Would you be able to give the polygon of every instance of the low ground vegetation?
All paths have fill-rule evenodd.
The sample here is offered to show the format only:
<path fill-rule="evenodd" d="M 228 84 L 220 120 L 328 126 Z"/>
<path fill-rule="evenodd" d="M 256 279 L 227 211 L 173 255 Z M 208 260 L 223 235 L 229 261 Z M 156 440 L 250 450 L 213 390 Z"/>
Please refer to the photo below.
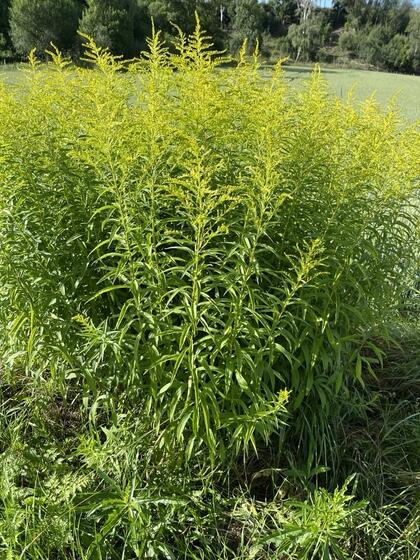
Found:
<path fill-rule="evenodd" d="M 22 81 L 0 85 L 0 347 L 1 351 L 0 424 L 0 549 L 7 560 L 172 558 L 199 559 L 338 559 L 407 560 L 419 557 L 420 328 L 415 277 L 419 267 L 419 133 L 416 125 L 402 126 L 395 110 L 381 111 L 373 98 L 361 104 L 330 97 L 319 69 L 301 91 L 289 89 L 279 64 L 269 80 L 260 72 L 257 56 L 248 58 L 244 47 L 238 65 L 216 73 L 223 56 L 215 53 L 198 25 L 191 37 L 180 33 L 169 51 L 155 32 L 142 59 L 125 64 L 87 38 L 85 58 L 93 68 L 75 68 L 57 51 L 50 51 L 51 63 L 41 66 L 33 54 Z"/>

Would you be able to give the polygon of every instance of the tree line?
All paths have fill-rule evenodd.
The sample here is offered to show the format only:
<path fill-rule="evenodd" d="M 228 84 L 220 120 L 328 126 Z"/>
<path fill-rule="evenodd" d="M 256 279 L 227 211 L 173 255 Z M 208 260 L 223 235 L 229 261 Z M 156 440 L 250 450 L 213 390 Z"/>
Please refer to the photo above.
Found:
<path fill-rule="evenodd" d="M 409 0 L 334 0 L 331 7 L 308 0 L 36 0 L 0 0 L 0 57 L 7 61 L 25 57 L 34 46 L 40 55 L 53 43 L 60 49 L 78 58 L 80 52 L 81 40 L 78 32 L 91 35 L 100 46 L 108 47 L 112 53 L 130 58 L 136 56 L 145 46 L 145 40 L 151 30 L 151 20 L 167 37 L 176 33 L 174 23 L 188 33 L 194 24 L 193 13 L 197 11 L 204 27 L 214 39 L 216 47 L 236 53 L 246 37 L 250 50 L 259 42 L 262 55 L 270 59 L 286 56 L 292 60 L 304 62 L 311 61 L 329 62 L 347 65 L 368 66 L 399 72 L 420 73 L 420 10 Z"/>

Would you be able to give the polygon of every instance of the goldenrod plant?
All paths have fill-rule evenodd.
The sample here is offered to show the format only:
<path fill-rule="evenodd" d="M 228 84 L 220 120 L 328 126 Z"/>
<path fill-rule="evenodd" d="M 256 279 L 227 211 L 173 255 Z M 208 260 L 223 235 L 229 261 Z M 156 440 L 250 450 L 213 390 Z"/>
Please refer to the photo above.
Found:
<path fill-rule="evenodd" d="M 332 493 L 308 487 L 313 500 L 292 507 L 286 533 L 271 538 L 269 522 L 255 541 L 238 553 L 228 529 L 235 493 L 220 490 L 237 458 L 258 454 L 263 447 L 291 450 L 310 468 L 333 455 L 330 418 L 344 399 L 362 388 L 383 362 L 385 340 L 392 338 L 388 328 L 412 285 L 418 254 L 420 144 L 418 126 L 403 127 L 394 107 L 383 113 L 372 98 L 361 104 L 330 97 L 318 67 L 302 92 L 289 89 L 278 63 L 269 78 L 261 73 L 257 51 L 249 58 L 245 44 L 235 65 L 226 65 L 226 55 L 216 52 L 198 22 L 190 37 L 181 32 L 169 49 L 156 30 L 148 41 L 148 52 L 127 63 L 85 37 L 85 67 L 75 67 L 52 45 L 49 64 L 39 64 L 33 52 L 21 82 L 0 86 L 0 340 L 4 426 L 1 455 L 0 542 L 8 559 L 219 558 L 322 558 L 350 558 L 347 530 L 354 518 L 345 487 Z M 319 539 L 305 527 L 332 502 L 338 507 Z M 367 506 L 357 501 L 354 512 Z"/>

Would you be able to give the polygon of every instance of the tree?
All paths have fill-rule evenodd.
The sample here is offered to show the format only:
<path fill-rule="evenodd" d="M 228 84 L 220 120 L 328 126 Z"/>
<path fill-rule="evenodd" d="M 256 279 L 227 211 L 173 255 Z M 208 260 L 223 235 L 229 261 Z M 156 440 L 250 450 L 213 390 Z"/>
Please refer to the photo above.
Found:
<path fill-rule="evenodd" d="M 0 3 L 0 35 L 4 35 L 5 36 L 9 34 L 9 16 L 10 0 L 2 0 Z"/>
<path fill-rule="evenodd" d="M 192 31 L 194 26 L 194 13 L 197 9 L 197 0 L 152 0 L 147 3 L 150 16 L 154 19 L 156 27 L 172 34 L 174 30 L 172 24 L 176 24 L 184 31 L 188 33 Z"/>
<path fill-rule="evenodd" d="M 122 55 L 126 57 L 132 57 L 139 54 L 147 27 L 146 17 L 141 18 L 138 4 L 133 0 L 88 0 L 86 9 L 84 10 L 79 29 L 79 31 L 92 37 L 98 45 L 109 49 L 114 54 Z"/>
<path fill-rule="evenodd" d="M 10 31 L 9 20 L 9 16 L 10 0 L 2 0 L 0 3 L 0 54 L 4 55 L 11 47 Z"/>
<path fill-rule="evenodd" d="M 384 25 L 377 25 L 367 29 L 363 33 L 359 33 L 360 42 L 359 47 L 359 54 L 362 59 L 375 66 L 379 66 L 383 65 L 383 51 L 384 47 L 389 41 L 391 37 Z"/>
<path fill-rule="evenodd" d="M 339 0 L 333 0 L 331 9 L 330 10 L 330 20 L 331 24 L 334 29 L 338 29 L 344 26 L 346 22 L 347 14 L 346 8 L 343 4 L 343 2 Z"/>
<path fill-rule="evenodd" d="M 307 58 L 310 57 L 309 53 L 311 49 L 312 36 L 309 23 L 308 23 L 315 6 L 313 0 L 297 0 L 297 12 L 300 18 L 300 24 L 292 28 L 290 38 L 293 47 L 294 41 L 297 47 L 296 60 L 298 60 L 303 50 Z"/>
<path fill-rule="evenodd" d="M 224 48 L 226 15 L 227 15 L 226 2 L 220 0 L 138 0 L 143 4 L 147 5 L 148 12 L 154 21 L 156 28 L 163 30 L 166 35 L 172 35 L 176 32 L 173 24 L 177 25 L 186 33 L 190 33 L 194 30 L 195 24 L 194 12 L 198 12 L 202 27 L 212 38 L 212 39 L 219 48 Z"/>
<path fill-rule="evenodd" d="M 297 13 L 299 17 L 299 24 L 293 24 L 289 27 L 288 38 L 296 59 L 303 58 L 307 60 L 313 60 L 317 58 L 317 51 L 324 45 L 331 30 L 328 21 L 328 16 L 322 11 L 316 11 L 314 0 L 297 0 Z"/>
<path fill-rule="evenodd" d="M 289 27 L 288 38 L 294 55 L 296 60 L 302 58 L 305 60 L 316 60 L 320 49 L 324 46 L 331 30 L 327 20 L 322 11 L 307 17 L 299 24 L 293 24 Z"/>
<path fill-rule="evenodd" d="M 231 8 L 229 12 L 231 16 L 230 48 L 232 52 L 237 52 L 242 45 L 246 38 L 250 50 L 253 49 L 259 39 L 262 30 L 263 14 L 260 6 L 257 0 L 234 0 L 231 4 Z"/>
<path fill-rule="evenodd" d="M 77 26 L 81 11 L 81 3 L 76 0 L 12 0 L 10 11 L 10 21 L 11 37 L 16 51 L 20 54 L 27 54 L 32 48 L 36 48 L 38 53 L 42 55 L 52 42 L 62 51 L 69 51 L 75 46 Z"/>
<path fill-rule="evenodd" d="M 388 69 L 401 71 L 410 71 L 412 67 L 412 55 L 410 51 L 410 41 L 407 35 L 397 34 L 392 37 L 390 41 L 386 44 L 382 50 L 382 54 L 383 62 Z"/>
<path fill-rule="evenodd" d="M 269 2 L 262 5 L 264 16 L 264 29 L 274 37 L 284 36 L 287 35 L 289 26 L 294 23 L 298 23 L 299 19 L 297 12 L 297 4 L 296 0 L 270 0 Z"/>
<path fill-rule="evenodd" d="M 398 33 L 403 31 L 408 23 L 410 11 L 412 8 L 411 0 L 335 0 L 334 5 L 334 12 L 341 17 L 345 14 L 345 21 L 349 27 L 361 29 L 366 26 L 371 26 L 381 24 L 386 25 L 392 33 Z M 345 24 L 341 18 L 340 25 Z"/>
<path fill-rule="evenodd" d="M 411 1 L 407 0 L 395 0 L 393 4 L 384 13 L 383 23 L 388 26 L 388 28 L 392 34 L 400 34 L 404 33 L 410 20 L 410 13 L 412 9 Z"/>
<path fill-rule="evenodd" d="M 413 9 L 410 15 L 410 20 L 407 29 L 408 37 L 409 37 L 412 54 L 418 65 L 420 70 L 420 9 Z"/>
<path fill-rule="evenodd" d="M 358 33 L 352 29 L 347 29 L 342 33 L 340 35 L 338 41 L 338 45 L 340 52 L 347 55 L 348 57 L 353 58 L 357 57 L 359 52 L 360 40 Z"/>
<path fill-rule="evenodd" d="M 197 10 L 203 27 L 211 37 L 216 47 L 223 50 L 227 41 L 228 23 L 228 8 L 227 3 L 223 0 L 199 0 L 197 3 Z"/>

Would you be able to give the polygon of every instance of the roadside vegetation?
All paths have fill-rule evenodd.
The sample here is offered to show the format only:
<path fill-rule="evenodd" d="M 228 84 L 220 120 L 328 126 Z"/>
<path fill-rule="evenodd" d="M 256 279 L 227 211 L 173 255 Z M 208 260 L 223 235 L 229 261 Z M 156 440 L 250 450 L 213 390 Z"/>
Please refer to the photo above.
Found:
<path fill-rule="evenodd" d="M 227 60 L 212 47 L 198 23 L 189 37 L 180 32 L 169 50 L 155 32 L 142 59 L 125 63 L 85 37 L 85 68 L 76 67 L 51 47 L 48 64 L 39 64 L 34 52 L 21 81 L 0 84 L 0 552 L 6 560 L 259 559 L 319 559 L 410 560 L 419 558 L 420 328 L 418 316 L 420 134 L 417 125 L 403 126 L 393 108 L 383 112 L 372 98 L 363 103 L 331 97 L 318 68 L 304 88 L 291 91 L 279 62 L 269 80 L 260 72 L 257 54 L 249 58 L 244 44 L 237 64 L 216 73 L 215 68 Z"/>

